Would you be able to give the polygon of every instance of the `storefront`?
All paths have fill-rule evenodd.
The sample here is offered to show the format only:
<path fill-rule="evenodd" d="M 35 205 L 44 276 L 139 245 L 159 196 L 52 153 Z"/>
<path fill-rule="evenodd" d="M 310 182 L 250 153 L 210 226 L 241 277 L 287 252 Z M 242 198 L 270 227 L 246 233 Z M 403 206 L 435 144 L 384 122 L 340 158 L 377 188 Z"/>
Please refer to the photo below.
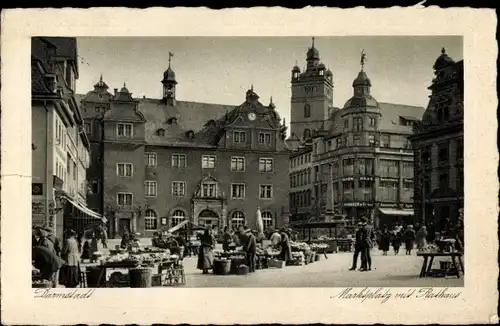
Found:
<path fill-rule="evenodd" d="M 87 230 L 103 223 L 107 223 L 107 219 L 103 216 L 91 210 L 84 205 L 73 200 L 67 197 L 63 197 L 62 201 L 64 202 L 64 229 L 72 229 L 78 233 L 83 233 Z"/>
<path fill-rule="evenodd" d="M 378 210 L 379 215 L 377 219 L 378 221 L 378 226 L 380 227 L 384 226 L 391 227 L 398 224 L 405 224 L 407 225 L 414 224 L 414 212 L 412 204 L 404 204 L 400 205 L 391 203 L 392 204 L 380 204 Z"/>

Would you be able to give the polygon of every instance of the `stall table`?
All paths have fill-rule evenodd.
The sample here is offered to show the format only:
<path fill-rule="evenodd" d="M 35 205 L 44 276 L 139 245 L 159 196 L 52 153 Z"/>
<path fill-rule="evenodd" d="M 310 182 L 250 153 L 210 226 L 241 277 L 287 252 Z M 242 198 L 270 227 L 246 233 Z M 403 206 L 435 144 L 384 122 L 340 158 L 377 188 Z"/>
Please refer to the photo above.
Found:
<path fill-rule="evenodd" d="M 418 252 L 417 255 L 423 257 L 423 263 L 420 274 L 420 277 L 426 277 L 431 270 L 434 261 L 434 257 L 450 257 L 452 264 L 456 271 L 457 278 L 460 278 L 460 272 L 464 273 L 464 268 L 462 260 L 462 253 L 458 252 Z M 457 257 L 460 266 L 460 270 L 458 267 L 456 262 Z"/>

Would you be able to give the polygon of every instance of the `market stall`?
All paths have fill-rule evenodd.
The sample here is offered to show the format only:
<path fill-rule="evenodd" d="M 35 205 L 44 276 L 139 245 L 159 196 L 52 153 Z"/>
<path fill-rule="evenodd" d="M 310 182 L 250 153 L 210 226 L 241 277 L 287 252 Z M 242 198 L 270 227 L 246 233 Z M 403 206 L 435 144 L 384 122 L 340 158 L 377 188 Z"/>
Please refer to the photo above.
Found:
<path fill-rule="evenodd" d="M 326 253 L 332 253 L 340 251 L 352 251 L 352 247 L 354 243 L 354 239 L 349 235 L 353 233 L 354 227 L 348 224 L 348 222 L 344 220 L 336 220 L 329 222 L 309 222 L 296 225 L 295 227 L 302 235 L 302 239 L 309 244 L 328 244 L 327 248 L 323 250 Z M 313 236 L 314 230 L 327 230 L 327 235 Z"/>
<path fill-rule="evenodd" d="M 156 248 L 145 248 L 141 249 L 135 248 L 130 252 L 125 252 L 122 250 L 113 250 L 110 256 L 100 260 L 100 264 L 88 267 L 85 272 L 87 287 L 142 287 L 165 286 L 181 285 L 185 283 L 184 269 L 180 257 L 172 254 L 167 250 L 163 250 Z"/>

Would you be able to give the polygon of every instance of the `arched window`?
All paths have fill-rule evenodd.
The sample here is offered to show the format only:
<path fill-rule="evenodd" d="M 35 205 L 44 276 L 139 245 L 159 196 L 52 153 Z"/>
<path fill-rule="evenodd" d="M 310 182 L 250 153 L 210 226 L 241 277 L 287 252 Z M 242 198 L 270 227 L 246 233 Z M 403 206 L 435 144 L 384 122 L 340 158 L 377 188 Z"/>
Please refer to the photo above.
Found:
<path fill-rule="evenodd" d="M 305 118 L 309 118 L 311 114 L 311 108 L 309 104 L 305 104 L 304 107 L 304 116 Z"/>
<path fill-rule="evenodd" d="M 311 137 L 311 130 L 309 129 L 304 129 L 303 134 L 303 139 L 306 140 L 310 139 Z"/>
<path fill-rule="evenodd" d="M 145 230 L 156 230 L 158 227 L 158 222 L 157 215 L 155 211 L 151 209 L 148 209 L 145 213 Z"/>
<path fill-rule="evenodd" d="M 171 226 L 173 227 L 179 224 L 185 220 L 185 212 L 181 210 L 175 210 L 171 218 Z"/>
<path fill-rule="evenodd" d="M 271 212 L 261 212 L 262 218 L 264 229 L 267 229 L 273 226 L 273 217 Z"/>
<path fill-rule="evenodd" d="M 237 228 L 241 225 L 244 225 L 245 223 L 245 217 L 242 211 L 236 211 L 232 213 L 231 218 L 231 224 L 232 228 Z"/>

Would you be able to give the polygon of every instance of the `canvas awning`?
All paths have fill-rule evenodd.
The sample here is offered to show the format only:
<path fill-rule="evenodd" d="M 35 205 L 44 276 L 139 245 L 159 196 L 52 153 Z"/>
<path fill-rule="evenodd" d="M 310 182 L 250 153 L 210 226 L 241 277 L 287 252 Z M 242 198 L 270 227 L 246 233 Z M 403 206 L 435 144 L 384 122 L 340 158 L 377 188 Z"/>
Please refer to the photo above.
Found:
<path fill-rule="evenodd" d="M 414 210 L 410 209 L 399 209 L 383 208 L 379 208 L 379 210 L 382 214 L 386 215 L 403 216 L 410 216 L 414 215 Z"/>
<path fill-rule="evenodd" d="M 103 216 L 95 212 L 83 205 L 71 199 L 66 197 L 66 200 L 77 209 L 81 212 L 89 216 L 90 217 L 101 220 L 105 223 L 107 222 L 107 219 Z"/>
<path fill-rule="evenodd" d="M 177 231 L 178 231 L 184 227 L 189 223 L 191 225 L 191 229 L 194 230 L 201 230 L 205 229 L 204 227 L 197 225 L 192 222 L 188 220 L 186 220 L 171 228 L 166 232 L 171 233 L 173 233 Z"/>

